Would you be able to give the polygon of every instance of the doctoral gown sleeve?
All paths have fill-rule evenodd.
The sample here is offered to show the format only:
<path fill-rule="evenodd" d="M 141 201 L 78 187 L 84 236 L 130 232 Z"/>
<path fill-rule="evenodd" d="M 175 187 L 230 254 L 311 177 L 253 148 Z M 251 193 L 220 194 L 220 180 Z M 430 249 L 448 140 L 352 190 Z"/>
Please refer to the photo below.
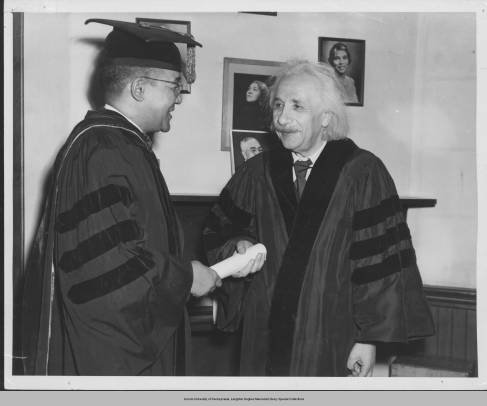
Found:
<path fill-rule="evenodd" d="M 203 235 L 204 244 L 210 266 L 222 260 L 235 254 L 236 244 L 239 240 L 247 240 L 253 243 L 257 243 L 257 236 L 255 227 L 254 204 L 253 179 L 248 168 L 241 166 L 223 189 L 216 204 L 211 209 Z M 238 329 L 242 318 L 245 296 L 250 278 L 237 278 L 229 277 L 224 279 L 222 287 L 215 292 L 218 302 L 217 327 L 224 331 L 234 331 Z"/>
<path fill-rule="evenodd" d="M 169 226 L 165 218 L 154 176 L 141 148 L 129 142 L 123 143 L 123 135 L 94 135 L 72 152 L 73 156 L 66 164 L 59 199 L 61 212 L 57 215 L 55 227 L 57 234 L 57 264 L 59 268 L 60 284 L 69 320 L 74 320 L 70 334 L 88 355 L 77 360 L 83 373 L 97 372 L 122 374 L 126 371 L 143 370 L 153 363 L 181 322 L 185 304 L 189 296 L 192 282 L 191 265 L 182 261 L 168 249 L 168 239 L 172 238 Z M 108 336 L 114 345 L 103 345 Z M 66 321 L 68 330 L 71 323 Z"/>
<path fill-rule="evenodd" d="M 355 190 L 355 212 L 353 220 L 353 241 L 350 251 L 352 268 L 353 312 L 354 321 L 357 327 L 356 341 L 406 342 L 411 339 L 434 335 L 434 329 L 431 314 L 423 292 L 421 279 L 410 234 L 393 181 L 383 163 L 374 157 L 364 169 L 362 177 Z"/>

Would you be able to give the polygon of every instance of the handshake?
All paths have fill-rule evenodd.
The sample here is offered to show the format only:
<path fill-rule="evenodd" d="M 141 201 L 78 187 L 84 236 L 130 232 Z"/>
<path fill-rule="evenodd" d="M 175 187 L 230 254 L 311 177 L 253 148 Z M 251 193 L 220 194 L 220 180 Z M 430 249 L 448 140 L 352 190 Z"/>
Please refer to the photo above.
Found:
<path fill-rule="evenodd" d="M 198 261 L 192 261 L 193 277 L 193 283 L 191 289 L 191 294 L 197 297 L 203 296 L 213 291 L 222 285 L 222 278 L 230 275 L 236 278 L 241 278 L 260 270 L 265 262 L 265 247 L 260 244 L 253 246 L 249 241 L 241 240 L 236 245 L 236 251 L 233 257 L 214 265 L 209 268 Z M 251 247 L 253 248 L 247 251 Z"/>

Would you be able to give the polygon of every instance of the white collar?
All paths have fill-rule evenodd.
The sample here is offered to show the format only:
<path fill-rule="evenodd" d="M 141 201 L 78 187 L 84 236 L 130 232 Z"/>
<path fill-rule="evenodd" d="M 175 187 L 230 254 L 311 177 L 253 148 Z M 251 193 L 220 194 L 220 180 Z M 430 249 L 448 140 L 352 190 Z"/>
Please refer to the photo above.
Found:
<path fill-rule="evenodd" d="M 106 110 L 110 110 L 116 112 L 121 115 L 128 121 L 137 128 L 140 132 L 144 133 L 144 132 L 133 120 L 129 118 L 124 114 L 114 107 L 108 104 L 105 104 L 104 107 Z"/>
<path fill-rule="evenodd" d="M 322 145 L 315 153 L 310 156 L 303 156 L 294 152 L 292 152 L 293 159 L 293 163 L 299 160 L 305 160 L 310 159 L 312 163 L 313 166 L 319 157 L 321 153 L 326 145 L 327 141 L 324 141 Z"/>

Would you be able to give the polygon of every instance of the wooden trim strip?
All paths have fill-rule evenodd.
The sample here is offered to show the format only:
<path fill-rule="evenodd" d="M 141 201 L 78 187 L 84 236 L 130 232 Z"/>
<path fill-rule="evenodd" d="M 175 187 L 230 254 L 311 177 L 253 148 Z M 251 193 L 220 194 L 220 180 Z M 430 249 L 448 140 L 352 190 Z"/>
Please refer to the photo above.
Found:
<path fill-rule="evenodd" d="M 435 207 L 437 202 L 437 200 L 436 199 L 424 198 L 400 198 L 401 204 L 404 209 L 414 208 L 418 208 Z"/>
<path fill-rule="evenodd" d="M 171 200 L 175 203 L 197 203 L 201 204 L 208 203 L 215 203 L 218 199 L 218 195 L 199 195 L 177 194 L 171 195 Z M 399 198 L 401 205 L 403 209 L 416 208 L 434 207 L 438 201 L 436 199 L 416 198 Z"/>
<path fill-rule="evenodd" d="M 186 203 L 187 204 L 208 204 L 208 205 L 217 203 L 218 199 L 218 195 L 171 195 L 171 201 L 177 205 Z"/>
<path fill-rule="evenodd" d="M 465 307 L 474 310 L 476 309 L 476 289 L 466 288 L 461 288 L 440 286 L 424 285 L 424 291 L 427 298 L 432 304 L 454 307 Z"/>

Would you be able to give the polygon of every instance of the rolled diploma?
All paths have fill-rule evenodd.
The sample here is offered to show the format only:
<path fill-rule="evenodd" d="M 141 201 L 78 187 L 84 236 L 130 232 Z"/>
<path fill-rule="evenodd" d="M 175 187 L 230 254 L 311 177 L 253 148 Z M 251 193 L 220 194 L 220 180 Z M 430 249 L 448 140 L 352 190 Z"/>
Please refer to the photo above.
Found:
<path fill-rule="evenodd" d="M 259 243 L 248 248 L 244 254 L 237 254 L 230 257 L 218 263 L 211 266 L 211 267 L 219 276 L 222 279 L 232 275 L 236 273 L 245 267 L 251 259 L 254 259 L 259 253 L 263 253 L 265 257 L 267 251 L 264 245 Z"/>

